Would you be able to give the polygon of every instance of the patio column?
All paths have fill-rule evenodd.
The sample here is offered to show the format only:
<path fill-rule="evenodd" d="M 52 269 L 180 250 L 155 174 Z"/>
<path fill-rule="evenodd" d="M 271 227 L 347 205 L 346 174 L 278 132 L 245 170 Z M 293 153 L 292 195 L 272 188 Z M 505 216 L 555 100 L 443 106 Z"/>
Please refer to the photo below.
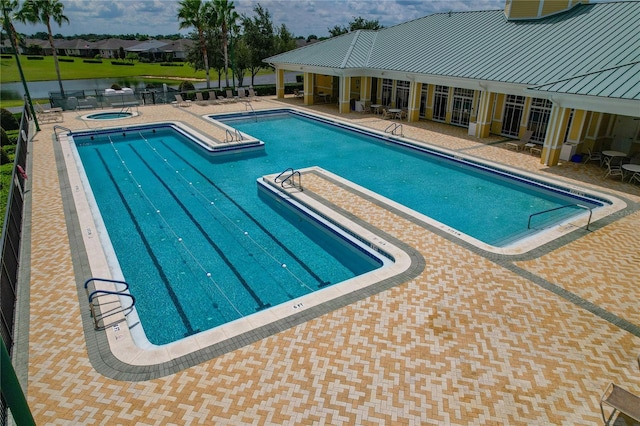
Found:
<path fill-rule="evenodd" d="M 351 76 L 340 76 L 339 105 L 339 113 L 350 113 L 350 100 L 351 80 Z"/>
<path fill-rule="evenodd" d="M 303 79 L 304 105 L 314 105 L 314 94 L 315 90 L 314 85 L 314 74 L 305 72 L 303 75 Z"/>
<path fill-rule="evenodd" d="M 415 122 L 419 121 L 420 106 L 422 86 L 422 83 L 418 83 L 414 81 L 410 81 L 410 86 L 408 104 L 408 111 L 407 122 Z"/>
<path fill-rule="evenodd" d="M 283 69 L 279 68 L 277 68 L 275 73 L 276 75 L 276 94 L 278 99 L 283 99 L 285 94 L 284 71 Z"/>
<path fill-rule="evenodd" d="M 486 90 L 481 90 L 480 97 L 476 119 L 476 124 L 475 137 L 481 138 L 485 138 L 489 137 L 492 119 L 491 114 L 492 107 L 495 96 L 495 94 Z"/>
<path fill-rule="evenodd" d="M 371 100 L 371 90 L 372 78 L 370 77 L 361 77 L 360 92 L 360 101 L 366 102 L 370 102 Z"/>
<path fill-rule="evenodd" d="M 555 103 L 554 103 L 552 108 L 550 120 L 547 129 L 541 157 L 541 163 L 549 166 L 553 166 L 557 165 L 567 129 L 571 109 L 562 107 Z"/>

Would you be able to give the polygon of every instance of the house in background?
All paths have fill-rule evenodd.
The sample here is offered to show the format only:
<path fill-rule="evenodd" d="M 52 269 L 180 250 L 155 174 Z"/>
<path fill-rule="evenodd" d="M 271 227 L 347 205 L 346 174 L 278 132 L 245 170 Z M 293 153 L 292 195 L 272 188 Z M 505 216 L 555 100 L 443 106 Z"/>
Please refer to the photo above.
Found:
<path fill-rule="evenodd" d="M 337 102 L 340 113 L 350 112 L 355 100 L 407 110 L 408 121 L 433 120 L 467 128 L 470 135 L 486 138 L 490 133 L 517 139 L 528 130 L 533 130 L 533 139 L 542 147 L 541 162 L 550 166 L 588 149 L 614 149 L 632 156 L 640 153 L 640 41 L 637 28 L 640 17 L 640 2 L 633 1 L 590 4 L 586 1 L 526 1 L 506 0 L 504 10 L 438 13 L 377 31 L 359 30 L 268 58 L 264 60 L 276 68 L 277 97 L 284 98 L 284 71 L 304 73 L 304 103 L 308 105 L 327 97 Z"/>
<path fill-rule="evenodd" d="M 140 58 L 145 58 L 152 62 L 163 60 L 169 57 L 172 59 L 185 60 L 188 48 L 192 45 L 192 40 L 182 39 L 180 40 L 149 40 L 126 48 L 126 51 L 138 54 Z"/>

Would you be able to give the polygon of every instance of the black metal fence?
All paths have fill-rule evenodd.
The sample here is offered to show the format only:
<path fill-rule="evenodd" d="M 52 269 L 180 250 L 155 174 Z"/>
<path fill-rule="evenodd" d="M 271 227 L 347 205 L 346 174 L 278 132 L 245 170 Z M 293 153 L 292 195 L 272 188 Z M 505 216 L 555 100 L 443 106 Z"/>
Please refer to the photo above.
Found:
<path fill-rule="evenodd" d="M 17 297 L 22 229 L 25 185 L 27 166 L 27 147 L 29 132 L 30 113 L 26 103 L 24 104 L 18 139 L 16 144 L 12 175 L 9 184 L 9 190 L 2 235 L 0 251 L 1 255 L 0 288 L 0 335 L 9 353 L 12 351 L 14 340 L 15 310 Z M 6 424 L 7 406 L 4 398 L 0 396 L 0 424 Z"/>
<path fill-rule="evenodd" d="M 21 240 L 23 217 L 24 193 L 27 168 L 27 147 L 30 117 L 28 108 L 24 107 L 23 111 L 18 138 L 15 150 L 15 156 L 6 209 L 0 249 L 1 257 L 0 286 L 0 335 L 4 341 L 10 354 L 13 344 L 13 333 L 19 269 Z"/>

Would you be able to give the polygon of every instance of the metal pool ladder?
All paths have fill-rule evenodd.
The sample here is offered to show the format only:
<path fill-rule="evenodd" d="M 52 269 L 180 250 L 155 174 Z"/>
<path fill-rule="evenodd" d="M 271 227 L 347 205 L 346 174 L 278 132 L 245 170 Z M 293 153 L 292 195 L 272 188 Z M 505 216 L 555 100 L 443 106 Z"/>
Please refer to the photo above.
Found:
<path fill-rule="evenodd" d="M 301 176 L 300 172 L 292 168 L 288 168 L 280 173 L 274 180 L 275 183 L 280 183 L 281 187 L 284 188 L 290 187 L 297 188 L 301 191 L 303 190 L 301 182 Z M 298 178 L 297 183 L 296 182 L 296 177 Z"/>
<path fill-rule="evenodd" d="M 403 125 L 399 123 L 392 123 L 385 129 L 385 133 L 390 133 L 397 136 L 398 135 L 397 131 L 399 131 L 399 135 L 403 137 Z"/>
<path fill-rule="evenodd" d="M 103 330 L 110 326 L 117 324 L 125 320 L 127 315 L 133 311 L 135 303 L 135 297 L 128 292 L 129 284 L 123 281 L 99 278 L 90 278 L 84 283 L 84 287 L 87 294 L 92 318 L 93 318 L 95 330 Z M 111 283 L 125 286 L 122 290 L 113 291 L 96 289 L 94 284 L 94 290 L 90 293 L 88 288 L 91 283 L 96 281 Z M 105 319 L 119 314 L 123 314 L 122 318 L 116 319 L 112 322 L 107 324 Z M 130 300 L 130 305 L 123 305 L 120 301 L 120 296 L 124 297 Z M 110 300 L 100 302 L 100 298 L 108 297 L 109 296 L 119 296 L 116 298 L 111 297 Z"/>

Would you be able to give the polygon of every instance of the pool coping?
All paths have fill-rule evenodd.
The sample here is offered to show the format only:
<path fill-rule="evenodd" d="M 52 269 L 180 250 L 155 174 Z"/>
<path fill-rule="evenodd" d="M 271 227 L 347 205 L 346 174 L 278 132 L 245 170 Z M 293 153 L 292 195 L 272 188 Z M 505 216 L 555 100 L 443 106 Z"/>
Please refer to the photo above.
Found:
<path fill-rule="evenodd" d="M 96 371 L 108 377 L 121 380 L 140 381 L 162 377 L 188 368 L 267 337 L 410 280 L 421 273 L 426 263 L 416 250 L 357 218 L 340 218 L 330 203 L 320 203 L 315 206 L 324 210 L 322 214 L 331 216 L 343 226 L 349 223 L 350 232 L 354 232 L 380 244 L 397 260 L 392 266 L 343 282 L 319 291 L 327 295 L 342 293 L 322 301 L 314 300 L 320 292 L 309 294 L 273 308 L 212 329 L 167 345 L 146 349 L 136 346 L 127 326 L 108 327 L 104 330 L 95 330 L 84 285 L 85 280 L 102 273 L 101 278 L 110 278 L 108 263 L 96 233 L 89 231 L 96 224 L 87 224 L 86 209 L 77 199 L 85 193 L 77 186 L 77 171 L 67 166 L 67 159 L 74 161 L 64 147 L 68 142 L 64 135 L 58 144 L 54 142 L 54 147 L 71 249 L 84 332 L 90 360 Z M 270 317 L 270 321 L 260 324 L 254 324 L 256 316 L 264 313 Z M 279 318 L 274 312 L 292 308 L 296 310 Z M 221 338 L 221 332 L 226 325 L 230 334 Z"/>

